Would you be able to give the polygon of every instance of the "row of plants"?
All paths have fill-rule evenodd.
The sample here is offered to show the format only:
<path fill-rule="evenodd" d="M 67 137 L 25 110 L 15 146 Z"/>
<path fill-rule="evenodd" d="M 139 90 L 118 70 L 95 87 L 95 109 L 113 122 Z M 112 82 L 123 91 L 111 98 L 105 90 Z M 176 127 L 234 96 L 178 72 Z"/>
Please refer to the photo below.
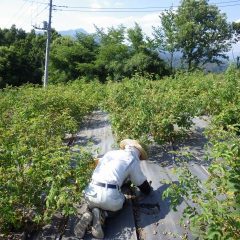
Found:
<path fill-rule="evenodd" d="M 184 212 L 183 219 L 188 219 L 191 232 L 201 239 L 240 239 L 240 233 L 240 180 L 240 141 L 239 137 L 240 121 L 240 72 L 232 66 L 223 74 L 216 75 L 197 72 L 191 74 L 179 73 L 173 77 L 164 79 L 160 81 L 152 81 L 136 76 L 132 79 L 127 79 L 121 83 L 108 84 L 108 99 L 105 103 L 105 107 L 111 114 L 113 128 L 118 138 L 132 137 L 147 141 L 153 140 L 159 143 L 174 141 L 178 136 L 182 136 L 192 125 L 192 117 L 206 115 L 211 116 L 211 123 L 206 135 L 209 140 L 209 149 L 206 158 L 212 160 L 208 170 L 210 175 L 207 181 L 200 184 L 198 178 L 192 175 L 185 160 L 189 161 L 188 157 L 180 157 L 176 171 L 179 180 L 178 184 L 174 183 L 166 190 L 163 196 L 170 198 L 172 206 L 175 210 L 183 197 L 193 202 L 194 206 L 187 207 Z"/>
<path fill-rule="evenodd" d="M 108 98 L 104 101 L 103 106 L 111 115 L 111 120 L 115 133 L 119 139 L 124 137 L 141 138 L 144 140 L 151 138 L 160 143 L 173 140 L 180 133 L 189 129 L 192 125 L 192 118 L 196 116 L 207 115 L 216 116 L 216 121 L 223 127 L 230 124 L 238 123 L 239 119 L 239 74 L 234 67 L 230 67 L 225 75 L 205 74 L 201 72 L 187 73 L 179 73 L 172 77 L 168 77 L 158 81 L 154 81 L 137 75 L 133 78 L 127 79 L 120 83 L 109 83 L 107 87 L 107 92 Z"/>
<path fill-rule="evenodd" d="M 192 175 L 182 157 L 180 164 L 181 168 L 175 169 L 179 176 L 179 185 L 172 184 L 170 188 L 164 193 L 164 197 L 170 197 L 173 209 L 179 204 L 182 197 L 194 203 L 194 205 L 189 206 L 184 210 L 183 219 L 189 219 L 189 226 L 193 233 L 201 239 L 232 239 L 236 240 L 240 238 L 240 146 L 240 140 L 239 136 L 240 132 L 240 77 L 239 72 L 230 67 L 222 80 L 225 84 L 218 90 L 219 97 L 215 101 L 211 103 L 211 110 L 212 118 L 210 126 L 205 132 L 206 137 L 209 139 L 208 150 L 205 158 L 212 160 L 208 168 L 209 176 L 208 180 L 199 184 L 199 179 Z M 178 154 L 182 154 L 180 151 Z"/>
<path fill-rule="evenodd" d="M 228 126 L 227 130 L 212 125 L 207 131 L 207 135 L 211 146 L 210 151 L 206 157 L 211 158 L 211 163 L 208 168 L 209 176 L 206 181 L 201 181 L 195 176 L 191 172 L 188 167 L 187 161 L 193 158 L 190 153 L 176 152 L 179 157 L 178 162 L 178 168 L 174 169 L 178 176 L 178 184 L 172 183 L 168 189 L 163 193 L 163 198 L 170 198 L 173 209 L 177 210 L 177 206 L 182 202 L 182 197 L 191 203 L 184 209 L 181 221 L 182 225 L 188 223 L 189 228 L 193 234 L 200 239 L 210 239 L 214 240 L 223 239 L 227 239 L 236 240 L 240 238 L 240 186 L 239 182 L 240 176 L 240 139 L 237 133 L 238 129 L 234 126 Z"/>
<path fill-rule="evenodd" d="M 66 134 L 76 133 L 84 117 L 96 108 L 100 99 L 104 96 L 102 88 L 97 82 L 87 83 L 77 81 L 66 85 L 60 85 L 50 86 L 46 89 L 36 86 L 29 85 L 18 88 L 9 88 L 5 89 L 0 92 L 0 184 L 0 233 L 6 232 L 10 230 L 31 230 L 28 228 L 33 228 L 41 226 L 50 220 L 52 216 L 56 211 L 60 212 L 64 215 L 68 215 L 74 212 L 74 203 L 78 203 L 81 198 L 81 193 L 87 182 L 91 174 L 93 166 L 92 156 L 82 148 L 79 152 L 73 151 L 63 142 Z"/>

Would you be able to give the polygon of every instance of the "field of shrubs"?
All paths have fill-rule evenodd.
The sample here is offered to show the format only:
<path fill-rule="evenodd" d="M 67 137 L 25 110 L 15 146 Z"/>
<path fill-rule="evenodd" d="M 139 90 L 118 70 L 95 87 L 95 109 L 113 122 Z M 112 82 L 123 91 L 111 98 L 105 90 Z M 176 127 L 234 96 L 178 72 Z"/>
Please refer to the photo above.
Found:
<path fill-rule="evenodd" d="M 59 211 L 66 215 L 72 214 L 74 210 L 74 204 L 80 200 L 82 190 L 89 179 L 92 169 L 92 156 L 83 150 L 76 154 L 64 143 L 65 134 L 76 133 L 81 126 L 84 116 L 99 108 L 109 113 L 115 136 L 118 140 L 127 137 L 140 139 L 145 142 L 154 141 L 160 144 L 167 142 L 173 142 L 177 137 L 182 136 L 192 126 L 192 117 L 206 115 L 211 116 L 211 124 L 206 133 L 211 146 L 211 155 L 212 163 L 209 168 L 210 176 L 208 181 L 204 185 L 204 191 L 198 186 L 198 179 L 191 176 L 184 162 L 179 170 L 179 186 L 172 184 L 164 195 L 171 198 L 173 207 L 177 205 L 179 198 L 184 197 L 195 202 L 198 208 L 186 208 L 184 216 L 190 220 L 191 230 L 202 239 L 240 239 L 240 194 L 240 141 L 239 137 L 240 129 L 240 73 L 234 67 L 230 67 L 224 74 L 205 74 L 201 72 L 189 73 L 178 73 L 174 76 L 159 80 L 138 76 L 118 82 L 110 82 L 103 84 L 96 82 L 85 83 L 80 80 L 64 85 L 53 85 L 45 89 L 38 86 L 27 85 L 19 88 L 5 88 L 0 93 L 0 232 L 27 228 L 29 221 L 34 221 L 39 227 L 49 220 L 54 212 Z"/>

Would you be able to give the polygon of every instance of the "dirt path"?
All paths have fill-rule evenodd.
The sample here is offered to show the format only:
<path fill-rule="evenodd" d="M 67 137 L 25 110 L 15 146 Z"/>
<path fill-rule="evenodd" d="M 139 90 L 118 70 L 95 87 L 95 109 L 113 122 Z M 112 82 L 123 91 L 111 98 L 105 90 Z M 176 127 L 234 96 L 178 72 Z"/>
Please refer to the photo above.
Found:
<path fill-rule="evenodd" d="M 202 132 L 208 124 L 206 120 L 198 118 L 194 118 L 194 126 L 192 129 L 192 134 L 185 140 L 172 145 L 164 146 L 155 145 L 151 146 L 151 151 L 149 155 L 149 160 L 141 162 L 141 166 L 144 173 L 147 177 L 149 181 L 152 181 L 152 185 L 154 190 L 151 195 L 137 202 L 138 207 L 136 223 L 139 231 L 139 239 L 150 240 L 169 240 L 174 239 L 178 240 L 183 239 L 194 239 L 184 226 L 180 226 L 179 221 L 182 215 L 183 209 L 189 204 L 183 199 L 181 204 L 178 207 L 177 213 L 170 209 L 169 200 L 162 200 L 161 196 L 163 192 L 169 185 L 163 183 L 164 180 L 177 181 L 177 178 L 172 170 L 176 162 L 175 155 L 170 151 L 179 149 L 181 147 L 186 147 L 194 156 L 189 163 L 189 170 L 200 179 L 204 180 L 209 176 L 206 167 L 207 164 L 204 160 L 204 156 L 205 152 L 204 147 L 207 141 L 203 136 Z"/>
<path fill-rule="evenodd" d="M 112 149 L 114 149 L 115 144 L 114 135 L 113 137 L 111 126 L 109 122 L 108 116 L 106 113 L 99 111 L 94 111 L 91 115 L 87 117 L 76 137 L 77 139 L 74 144 L 76 146 L 78 145 L 87 147 L 92 152 L 94 156 L 101 156 L 108 151 Z"/>
<path fill-rule="evenodd" d="M 108 151 L 113 149 L 117 147 L 114 138 L 107 114 L 100 111 L 96 111 L 86 119 L 82 127 L 80 132 L 76 135 L 75 147 L 80 146 L 85 146 L 91 151 L 93 155 L 97 157 L 101 156 Z M 128 198 L 127 203 L 121 213 L 115 217 L 107 220 L 106 224 L 105 233 L 105 239 L 129 239 L 136 240 L 137 238 L 135 224 L 135 219 L 134 221 L 132 202 Z M 70 231 L 64 233 L 61 240 L 71 240 L 75 239 L 74 235 L 71 235 L 72 231 L 71 229 L 75 223 L 73 218 L 71 221 L 69 224 L 68 223 Z M 93 239 L 91 234 L 92 233 L 88 232 L 84 239 Z"/>

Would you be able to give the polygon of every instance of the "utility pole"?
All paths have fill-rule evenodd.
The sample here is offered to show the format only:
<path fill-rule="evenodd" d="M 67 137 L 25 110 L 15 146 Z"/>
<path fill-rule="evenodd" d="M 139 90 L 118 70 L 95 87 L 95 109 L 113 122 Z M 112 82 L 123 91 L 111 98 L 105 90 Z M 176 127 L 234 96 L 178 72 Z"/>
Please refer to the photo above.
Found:
<path fill-rule="evenodd" d="M 51 26 L 52 10 L 52 0 L 50 0 L 49 7 L 49 18 L 47 26 L 47 40 L 46 45 L 45 62 L 45 66 L 44 73 L 43 86 L 46 87 L 48 83 L 48 71 L 49 57 L 50 49 L 51 33 Z"/>

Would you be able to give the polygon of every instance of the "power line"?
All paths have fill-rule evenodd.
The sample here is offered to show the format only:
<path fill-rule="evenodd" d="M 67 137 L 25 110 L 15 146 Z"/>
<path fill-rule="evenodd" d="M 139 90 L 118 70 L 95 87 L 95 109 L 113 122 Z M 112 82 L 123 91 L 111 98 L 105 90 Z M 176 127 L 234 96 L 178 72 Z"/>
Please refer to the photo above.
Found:
<path fill-rule="evenodd" d="M 27 2 L 25 2 L 20 6 L 19 10 L 18 8 L 17 10 L 9 20 L 6 25 L 7 28 L 7 24 L 8 25 L 12 22 L 13 22 L 14 19 L 15 21 L 19 19 L 23 14 L 24 16 L 24 12 L 26 11 L 23 11 L 27 4 Z"/>
<path fill-rule="evenodd" d="M 46 21 L 42 21 L 43 25 L 43 26 L 37 25 L 37 21 L 38 21 L 37 17 L 38 17 L 50 6 L 46 5 L 41 11 L 37 12 L 35 16 L 32 17 L 32 20 L 33 18 L 36 19 L 34 23 L 33 24 L 33 19 L 32 21 L 31 19 L 31 24 L 35 29 L 42 30 L 48 30 L 44 28 L 46 28 L 46 25 L 45 27 L 44 25 Z"/>
<path fill-rule="evenodd" d="M 36 18 L 42 14 L 48 7 L 48 5 L 46 5 L 42 10 L 32 17 L 35 18 Z"/>
<path fill-rule="evenodd" d="M 30 0 L 25 0 L 23 1 L 28 2 L 40 4 L 49 5 L 49 3 L 45 2 L 38 1 Z"/>
<path fill-rule="evenodd" d="M 72 12 L 81 12 L 85 13 L 83 12 L 92 13 L 112 13 L 110 12 L 115 13 L 133 13 L 150 12 L 157 12 L 162 11 L 165 9 L 148 10 L 140 10 L 136 11 L 132 10 L 93 10 L 95 9 L 89 10 L 72 9 L 65 9 L 67 10 L 61 9 L 59 9 L 55 7 L 53 10 L 55 11 Z M 240 2 L 239 4 L 227 5 L 219 6 L 217 6 L 222 8 L 227 7 L 240 6 Z M 166 9 L 168 8 L 164 8 Z"/>
<path fill-rule="evenodd" d="M 13 22 L 17 23 L 18 26 L 22 25 L 22 24 L 27 22 L 28 20 L 29 19 L 25 19 L 29 16 L 25 14 L 27 13 L 25 12 L 30 12 L 30 10 L 33 11 L 33 3 L 37 3 L 38 4 L 35 8 L 35 12 L 36 10 L 37 12 L 35 16 L 31 16 L 31 18 L 33 17 L 35 18 L 42 14 L 44 10 L 48 7 L 48 3 L 44 2 L 35 1 L 27 0 L 23 0 L 23 1 L 22 5 L 18 8 L 11 18 L 10 18 L 5 26 L 8 27 L 9 24 Z M 44 8 L 39 11 L 41 12 L 38 12 L 38 8 L 39 4 L 45 4 Z M 32 18 L 31 20 L 31 26 L 32 24 Z"/>
<path fill-rule="evenodd" d="M 146 12 L 159 12 L 156 10 L 141 10 L 137 11 L 129 10 L 130 11 L 126 10 L 84 10 L 70 9 L 66 10 L 54 8 L 53 10 L 57 11 L 72 12 L 86 12 L 97 13 L 95 12 L 102 13 L 100 12 L 104 13 L 108 12 L 119 13 L 117 12 L 122 13 L 131 13 Z"/>
<path fill-rule="evenodd" d="M 213 2 L 209 4 L 222 4 L 235 2 L 239 2 L 239 0 L 230 0 L 232 1 L 219 2 Z"/>
<path fill-rule="evenodd" d="M 235 4 L 229 5 L 217 6 L 223 8 L 224 7 L 228 7 L 239 6 L 240 4 L 239 2 L 239 4 Z"/>
<path fill-rule="evenodd" d="M 112 8 L 108 7 L 88 7 L 72 6 L 74 7 L 68 6 L 55 6 L 58 7 L 66 8 L 77 9 L 87 9 L 102 10 L 100 9 L 107 10 L 132 10 L 151 9 L 168 8 L 169 8 L 169 6 L 167 7 L 154 6 L 138 7 L 110 7 Z M 173 6 L 176 7 L 178 6 Z"/>
<path fill-rule="evenodd" d="M 127 13 L 132 12 L 130 13 L 147 12 L 155 12 L 162 11 L 162 9 L 169 9 L 170 7 L 175 8 L 179 7 L 179 5 L 173 6 L 175 5 L 167 6 L 156 6 L 136 7 L 99 7 L 91 8 L 93 7 L 73 6 L 61 6 L 53 5 L 55 11 L 74 12 L 98 12 L 98 13 L 102 12 L 104 13 L 109 12 L 118 13 L 116 12 L 123 13 Z M 224 7 L 228 7 L 239 6 L 238 2 L 240 2 L 240 0 L 233 0 L 229 1 L 219 2 L 208 3 L 211 5 L 215 5 L 222 8 Z M 238 3 L 236 4 L 229 4 L 230 3 Z M 222 4 L 226 4 L 228 5 L 220 5 Z"/>
<path fill-rule="evenodd" d="M 73 8 L 90 9 L 94 9 L 98 10 L 103 9 L 110 9 L 108 10 L 114 9 L 112 10 L 117 9 L 121 10 L 128 9 L 143 9 L 166 8 L 175 7 L 179 7 L 179 5 L 173 6 L 174 5 L 168 6 L 155 6 L 137 7 L 110 7 L 112 8 L 106 7 L 96 7 L 94 8 L 90 7 L 70 6 L 64 5 L 62 6 L 54 5 L 52 6 L 67 8 Z M 222 4 L 238 2 L 240 2 L 240 0 L 233 0 L 229 1 L 215 2 L 210 2 L 210 4 L 216 4 L 214 5 Z M 50 3 L 46 2 L 31 0 L 25 0 L 23 1 L 28 2 L 40 4 L 49 5 L 49 4 Z"/>
<path fill-rule="evenodd" d="M 66 6 L 68 5 L 63 6 L 59 6 L 55 5 L 56 7 L 76 9 L 84 9 L 101 10 L 138 10 L 155 9 L 164 9 L 172 7 L 179 7 L 179 5 L 173 6 L 175 5 L 167 6 L 155 6 L 137 7 L 93 7 L 95 8 L 91 7 L 73 6 Z M 233 1 L 216 2 L 210 3 L 213 4 L 223 4 L 236 2 L 240 2 L 240 0 L 231 0 Z"/>
<path fill-rule="evenodd" d="M 234 4 L 230 5 L 232 4 L 228 5 L 226 5 L 220 6 L 220 5 L 217 7 L 230 7 L 239 6 L 240 4 L 239 2 L 238 4 Z"/>
<path fill-rule="evenodd" d="M 231 0 L 233 1 L 220 2 L 214 2 L 210 4 L 222 4 L 235 2 L 239 2 L 239 0 Z"/>

